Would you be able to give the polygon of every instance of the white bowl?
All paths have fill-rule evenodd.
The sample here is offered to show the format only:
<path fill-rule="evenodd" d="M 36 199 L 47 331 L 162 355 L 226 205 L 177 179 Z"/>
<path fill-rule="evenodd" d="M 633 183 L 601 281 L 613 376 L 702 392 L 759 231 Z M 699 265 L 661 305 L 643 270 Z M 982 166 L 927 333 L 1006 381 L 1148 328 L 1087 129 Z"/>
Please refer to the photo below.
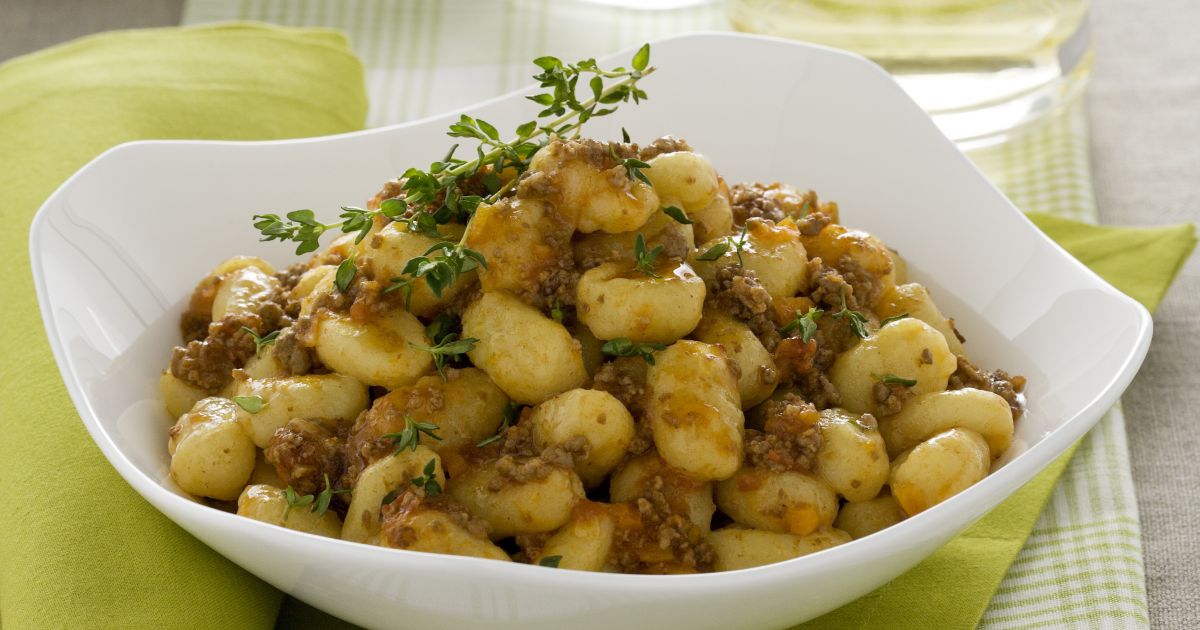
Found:
<path fill-rule="evenodd" d="M 782 181 L 809 188 L 840 203 L 844 222 L 871 231 L 904 255 L 916 280 L 924 283 L 970 341 L 966 347 L 978 363 L 1028 376 L 1028 411 L 1018 424 L 1015 442 L 994 474 L 954 498 L 876 535 L 792 561 L 734 572 L 681 576 L 597 574 L 365 546 L 286 530 L 205 507 L 183 496 L 169 481 L 165 431 L 170 425 L 155 386 L 178 335 L 177 320 L 194 283 L 219 261 L 234 254 L 256 254 L 282 265 L 293 259 L 289 245 L 259 242 L 249 219 L 256 211 L 312 208 L 331 218 L 340 204 L 359 203 L 406 167 L 439 158 L 447 145 L 444 129 L 457 112 L 408 124 L 331 137 L 262 143 L 158 141 L 120 145 L 97 158 L 60 187 L 39 211 L 31 230 L 32 266 L 45 325 L 66 385 L 90 434 L 119 473 L 149 502 L 208 545 L 279 588 L 336 615 L 366 626 L 387 627 L 402 618 L 408 627 L 571 628 L 653 627 L 724 628 L 784 627 L 817 616 L 867 593 L 916 564 L 1022 486 L 1093 426 L 1127 386 L 1145 356 L 1152 330 L 1147 310 L 1100 279 L 1045 237 L 991 185 L 880 68 L 853 54 L 779 40 L 726 34 L 678 37 L 654 44 L 652 61 L 661 70 L 644 81 L 651 100 L 589 124 L 588 135 L 617 139 L 621 125 L 641 140 L 668 133 L 689 139 L 731 181 Z M 518 92 L 468 109 L 509 130 L 535 110 Z"/>

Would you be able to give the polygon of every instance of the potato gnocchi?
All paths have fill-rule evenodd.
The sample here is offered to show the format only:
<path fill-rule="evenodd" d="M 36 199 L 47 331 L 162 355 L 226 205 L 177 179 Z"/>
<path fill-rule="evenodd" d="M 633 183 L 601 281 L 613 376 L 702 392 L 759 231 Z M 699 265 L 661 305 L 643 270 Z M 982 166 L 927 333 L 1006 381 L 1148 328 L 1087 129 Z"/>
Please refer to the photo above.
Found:
<path fill-rule="evenodd" d="M 302 262 L 278 270 L 259 258 L 239 257 L 223 262 L 197 285 L 181 322 L 183 336 L 159 382 L 165 409 L 175 420 L 167 439 L 171 477 L 181 490 L 214 507 L 283 528 L 371 545 L 591 571 L 669 574 L 742 569 L 795 558 L 872 534 L 947 500 L 982 479 L 1010 445 L 1023 405 L 1024 378 L 980 370 L 966 358 L 962 336 L 925 287 L 909 280 L 904 261 L 876 237 L 841 225 L 837 205 L 783 184 L 727 183 L 707 157 L 678 138 L 665 137 L 647 144 L 552 138 L 516 166 L 484 164 L 440 196 L 420 193 L 412 174 L 385 184 L 363 209 L 346 208 L 353 230 Z M 301 229 L 312 213 L 287 215 Z"/>

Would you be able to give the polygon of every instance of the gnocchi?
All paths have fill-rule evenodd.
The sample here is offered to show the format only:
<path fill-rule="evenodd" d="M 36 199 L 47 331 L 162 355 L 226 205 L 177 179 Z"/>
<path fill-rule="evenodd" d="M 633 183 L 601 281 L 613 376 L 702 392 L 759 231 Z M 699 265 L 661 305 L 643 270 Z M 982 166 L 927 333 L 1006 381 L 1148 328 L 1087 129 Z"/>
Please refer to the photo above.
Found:
<path fill-rule="evenodd" d="M 873 534 L 944 501 L 982 479 L 1011 445 L 1025 379 L 974 368 L 951 318 L 920 283 L 907 282 L 908 264 L 873 235 L 841 225 L 838 205 L 784 184 L 727 183 L 708 159 L 680 139 L 665 137 L 644 146 L 579 138 L 567 131 L 545 140 L 535 126 L 526 143 L 476 163 L 449 158 L 428 172 L 417 169 L 384 184 L 362 210 L 346 206 L 341 224 L 315 224 L 306 211 L 256 217 L 265 238 L 296 241 L 310 259 L 278 270 L 258 257 L 235 257 L 220 264 L 196 285 L 179 325 L 182 339 L 157 385 L 173 425 L 166 431 L 171 477 L 181 490 L 212 505 L 271 525 L 367 545 L 587 571 L 674 574 L 743 569 L 795 558 Z M 496 139 L 485 122 L 462 116 L 455 135 Z M 322 248 L 315 238 L 337 226 L 344 234 Z"/>

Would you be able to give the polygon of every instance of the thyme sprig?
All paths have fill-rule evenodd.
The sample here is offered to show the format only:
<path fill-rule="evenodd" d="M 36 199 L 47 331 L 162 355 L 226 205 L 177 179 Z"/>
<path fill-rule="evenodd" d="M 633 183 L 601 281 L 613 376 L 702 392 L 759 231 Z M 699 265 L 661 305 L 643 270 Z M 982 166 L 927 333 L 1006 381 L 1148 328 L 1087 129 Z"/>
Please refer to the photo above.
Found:
<path fill-rule="evenodd" d="M 499 441 L 504 438 L 505 433 L 509 427 L 516 423 L 524 406 L 513 402 L 509 401 L 504 408 L 502 418 L 502 422 L 495 433 L 491 436 L 475 444 L 477 448 L 482 448 Z"/>
<path fill-rule="evenodd" d="M 796 313 L 793 320 L 780 329 L 780 333 L 784 335 L 788 335 L 799 329 L 802 342 L 808 343 L 816 333 L 817 329 L 816 320 L 825 313 L 822 309 L 816 308 L 810 308 L 804 314 Z"/>
<path fill-rule="evenodd" d="M 382 438 L 392 440 L 395 450 L 393 455 L 399 456 L 405 449 L 415 451 L 421 440 L 422 435 L 438 441 L 443 439 L 436 433 L 440 428 L 437 424 L 417 421 L 409 415 L 405 413 L 404 420 L 405 425 L 402 431 L 384 434 Z"/>
<path fill-rule="evenodd" d="M 436 497 L 442 493 L 442 488 L 436 477 L 436 459 L 430 459 L 423 468 L 421 476 L 412 478 L 411 482 L 413 486 L 423 489 L 427 497 Z"/>
<path fill-rule="evenodd" d="M 266 335 L 260 336 L 252 329 L 244 325 L 241 330 L 249 334 L 252 338 L 254 342 L 256 350 L 256 356 L 260 356 L 264 349 L 268 346 L 274 345 L 281 331 L 279 330 L 272 331 Z"/>
<path fill-rule="evenodd" d="M 865 339 L 870 335 L 867 329 L 868 319 L 865 315 L 858 311 L 852 310 L 847 307 L 845 289 L 843 288 L 841 295 L 841 310 L 832 314 L 832 318 L 843 320 L 848 324 L 856 335 L 861 339 Z"/>
<path fill-rule="evenodd" d="M 655 278 L 661 278 L 654 270 L 655 261 L 663 252 L 664 246 L 660 244 L 649 250 L 642 234 L 638 233 L 635 240 L 634 257 L 635 265 L 635 269 L 647 276 Z"/>
<path fill-rule="evenodd" d="M 448 377 L 445 371 L 445 367 L 448 362 L 452 361 L 458 356 L 473 350 L 480 339 L 474 338 L 464 338 L 460 339 L 458 333 L 449 333 L 439 342 L 432 346 L 427 346 L 409 342 L 410 347 L 432 354 L 435 369 L 444 381 L 448 381 Z"/>
<path fill-rule="evenodd" d="M 285 520 L 292 509 L 311 505 L 310 511 L 318 517 L 323 517 L 330 505 L 333 495 L 349 493 L 351 489 L 343 489 L 333 490 L 328 473 L 324 473 L 324 488 L 315 497 L 311 494 L 303 495 L 298 494 L 289 484 L 284 492 L 284 497 L 287 504 L 283 516 Z"/>
<path fill-rule="evenodd" d="M 297 256 L 318 249 L 320 236 L 328 231 L 357 232 L 355 243 L 361 242 L 370 231 L 377 218 L 404 221 L 413 232 L 441 239 L 437 226 L 451 222 L 468 223 L 480 204 L 493 203 L 514 187 L 518 176 L 527 169 L 532 156 L 556 137 L 572 137 L 588 120 L 613 113 L 619 104 L 632 101 L 636 104 L 648 97 L 637 83 L 655 70 L 649 64 L 651 47 L 646 43 L 634 55 L 628 68 L 601 69 L 593 58 L 570 64 L 546 55 L 533 61 L 542 71 L 533 76 L 546 91 L 526 97 L 544 108 L 535 119 L 517 126 L 512 140 L 502 140 L 499 130 L 486 120 L 463 115 L 448 127 L 447 135 L 477 141 L 474 160 L 454 157 L 459 145 L 454 144 L 442 159 L 431 163 L 427 169 L 408 168 L 401 179 L 402 196 L 382 201 L 377 211 L 345 206 L 339 220 L 328 224 L 317 220 L 312 209 L 295 210 L 281 217 L 276 214 L 257 214 L 253 217 L 264 242 L 274 240 L 295 242 Z M 441 243 L 423 256 L 413 259 L 388 289 L 404 291 L 407 305 L 413 285 L 423 279 L 437 296 L 462 273 L 475 267 L 465 262 L 467 258 L 486 268 L 483 256 L 459 244 Z M 630 177 L 648 181 L 641 169 L 649 165 L 634 158 L 620 160 Z M 463 189 L 468 181 L 480 181 L 488 195 L 469 194 Z M 576 88 L 586 77 L 587 97 L 581 99 Z M 435 250 L 441 254 L 430 257 Z"/>
<path fill-rule="evenodd" d="M 889 373 L 879 378 L 880 383 L 887 385 L 899 385 L 907 387 L 913 387 L 918 383 L 917 379 L 911 379 L 902 377 Z"/>
<path fill-rule="evenodd" d="M 654 352 L 664 350 L 667 346 L 656 343 L 636 343 L 627 338 L 619 337 L 605 342 L 601 348 L 602 352 L 607 355 L 624 357 L 639 356 L 651 365 L 655 365 Z"/>

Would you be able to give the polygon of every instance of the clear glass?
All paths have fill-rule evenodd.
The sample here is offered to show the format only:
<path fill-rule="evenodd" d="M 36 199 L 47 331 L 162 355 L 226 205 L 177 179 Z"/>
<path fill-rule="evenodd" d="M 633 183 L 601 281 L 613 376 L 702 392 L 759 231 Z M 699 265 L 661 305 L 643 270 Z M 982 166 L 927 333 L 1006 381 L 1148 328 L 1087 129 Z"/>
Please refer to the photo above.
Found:
<path fill-rule="evenodd" d="M 1091 69 L 1091 49 L 1087 18 L 1088 0 L 730 0 L 730 19 L 739 30 L 792 38 L 854 51 L 878 61 L 930 113 L 944 132 L 958 143 L 971 147 L 994 143 L 1058 110 L 1081 92 Z"/>

